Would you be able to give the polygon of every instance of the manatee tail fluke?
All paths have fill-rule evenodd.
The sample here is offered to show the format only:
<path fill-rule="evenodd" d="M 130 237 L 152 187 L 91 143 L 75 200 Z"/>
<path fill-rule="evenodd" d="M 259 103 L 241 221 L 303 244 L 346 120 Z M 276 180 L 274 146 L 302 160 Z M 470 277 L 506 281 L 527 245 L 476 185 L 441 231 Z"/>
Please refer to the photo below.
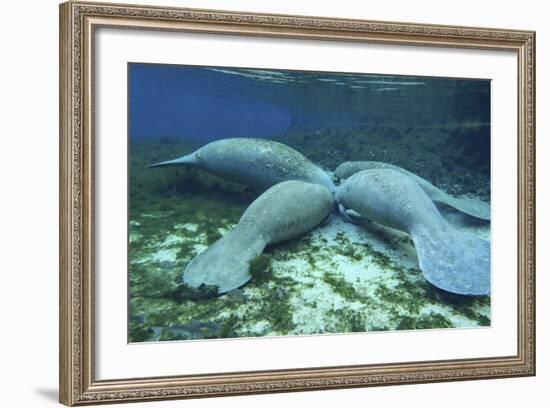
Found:
<path fill-rule="evenodd" d="M 180 157 L 176 159 L 160 162 L 148 165 L 147 168 L 163 167 L 167 167 L 187 165 L 192 165 L 196 163 L 197 161 L 196 155 L 197 154 L 194 153 Z"/>
<path fill-rule="evenodd" d="M 489 221 L 491 217 L 491 212 L 490 205 L 483 201 L 477 199 L 467 198 L 458 198 L 447 195 L 441 199 L 439 201 L 460 211 L 473 217 L 480 219 Z"/>
<path fill-rule="evenodd" d="M 424 276 L 430 283 L 439 288 L 456 294 L 476 296 L 489 294 L 491 285 L 490 278 L 490 242 L 486 240 L 470 234 L 459 231 L 448 225 L 439 225 L 433 228 L 427 228 L 423 226 L 416 227 L 411 233 L 417 253 L 420 268 Z"/>
<path fill-rule="evenodd" d="M 235 228 L 198 255 L 189 263 L 182 276 L 183 283 L 196 289 L 202 285 L 218 287 L 218 294 L 222 294 L 241 286 L 250 280 L 251 276 L 249 270 L 251 261 L 262 253 L 268 241 L 255 230 L 248 227 L 237 225 Z"/>

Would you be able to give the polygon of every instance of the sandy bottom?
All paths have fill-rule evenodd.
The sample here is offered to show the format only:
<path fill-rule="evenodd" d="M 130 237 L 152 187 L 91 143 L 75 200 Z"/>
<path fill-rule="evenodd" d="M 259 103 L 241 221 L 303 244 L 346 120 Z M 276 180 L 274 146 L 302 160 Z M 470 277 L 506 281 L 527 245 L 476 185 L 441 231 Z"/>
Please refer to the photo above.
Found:
<path fill-rule="evenodd" d="M 333 215 L 323 224 L 301 238 L 266 249 L 261 270 L 253 272 L 253 277 L 246 285 L 221 296 L 193 298 L 179 292 L 179 279 L 188 262 L 208 246 L 208 234 L 200 223 L 184 222 L 176 224 L 161 234 L 154 227 L 171 214 L 160 211 L 155 213 L 139 214 L 130 223 L 130 240 L 132 248 L 130 263 L 130 341 L 146 341 L 339 333 L 391 330 L 433 329 L 490 326 L 490 297 L 467 297 L 449 294 L 434 287 L 424 279 L 418 265 L 414 246 L 409 235 L 368 222 L 358 225 L 347 223 L 337 215 Z M 454 227 L 489 239 L 489 224 L 476 222 L 448 210 L 445 215 Z M 223 235 L 233 224 L 220 218 L 214 232 Z"/>

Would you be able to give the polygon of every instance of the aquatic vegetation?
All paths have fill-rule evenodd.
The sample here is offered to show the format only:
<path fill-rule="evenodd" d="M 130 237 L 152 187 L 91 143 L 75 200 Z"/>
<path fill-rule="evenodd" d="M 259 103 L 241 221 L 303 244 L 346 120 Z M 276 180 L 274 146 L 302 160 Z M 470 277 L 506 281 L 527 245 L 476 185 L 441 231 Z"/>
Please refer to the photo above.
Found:
<path fill-rule="evenodd" d="M 327 332 L 332 333 L 343 333 L 364 332 L 368 330 L 366 326 L 367 320 L 364 312 L 360 312 L 355 310 L 340 310 L 336 311 L 331 311 L 327 313 L 327 317 L 331 320 L 327 328 Z"/>
<path fill-rule="evenodd" d="M 349 283 L 343 278 L 337 275 L 328 273 L 322 276 L 324 282 L 331 286 L 332 290 L 339 295 L 348 300 L 353 300 L 358 298 L 357 292 L 355 290 L 353 285 Z"/>
<path fill-rule="evenodd" d="M 250 267 L 249 271 L 251 275 L 253 283 L 257 284 L 261 284 L 266 282 L 270 279 L 272 275 L 271 264 L 272 259 L 271 255 L 267 254 L 261 254 L 256 257 L 250 261 Z"/>
<path fill-rule="evenodd" d="M 159 327 L 155 326 L 151 328 L 155 341 L 170 340 L 206 339 L 211 338 L 218 338 L 222 328 L 216 322 L 204 322 L 193 320 L 189 323 L 165 327 Z"/>
<path fill-rule="evenodd" d="M 452 323 L 444 316 L 438 313 L 414 318 L 412 317 L 404 317 L 399 323 L 396 329 L 399 330 L 426 329 L 439 328 L 448 328 L 453 327 Z"/>

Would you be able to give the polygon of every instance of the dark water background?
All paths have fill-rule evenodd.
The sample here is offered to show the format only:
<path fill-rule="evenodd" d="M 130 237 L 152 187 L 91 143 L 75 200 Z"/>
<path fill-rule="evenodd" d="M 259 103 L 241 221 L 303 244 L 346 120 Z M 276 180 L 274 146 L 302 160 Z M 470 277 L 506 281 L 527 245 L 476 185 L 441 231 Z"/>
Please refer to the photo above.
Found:
<path fill-rule="evenodd" d="M 295 148 L 320 166 L 332 172 L 339 163 L 350 160 L 377 160 L 401 166 L 425 178 L 448 193 L 490 201 L 490 80 L 227 68 L 131 63 L 128 68 L 129 178 L 129 341 L 172 340 L 384 330 L 439 328 L 463 326 L 485 326 L 490 324 L 490 297 L 472 298 L 450 296 L 427 284 L 417 268 L 404 269 L 386 253 L 344 238 L 333 250 L 355 262 L 374 263 L 387 269 L 390 285 L 379 281 L 374 300 L 360 292 L 356 284 L 332 273 L 323 275 L 322 282 L 330 287 L 335 296 L 364 305 L 364 311 L 347 308 L 327 311 L 315 328 L 296 323 L 296 303 L 316 316 L 318 308 L 300 299 L 301 286 L 289 276 L 277 272 L 270 264 L 300 257 L 314 263 L 310 272 L 324 266 L 315 262 L 326 248 L 317 245 L 318 257 L 306 236 L 270 249 L 263 260 L 264 271 L 240 289 L 215 299 L 191 299 L 182 297 L 179 284 L 182 272 L 191 259 L 233 226 L 259 193 L 191 168 L 147 169 L 148 164 L 183 156 L 214 140 L 232 137 L 271 138 Z M 378 236 L 399 254 L 414 253 L 412 243 L 387 234 Z M 372 313 L 385 315 L 378 320 Z"/>
<path fill-rule="evenodd" d="M 213 140 L 231 137 L 271 138 L 282 133 L 301 131 L 320 132 L 324 129 L 367 129 L 373 126 L 390 126 L 399 131 L 440 128 L 459 134 L 462 144 L 478 157 L 478 165 L 488 164 L 490 159 L 490 80 L 480 80 L 294 71 L 223 68 L 148 64 L 129 64 L 129 130 L 131 142 L 159 139 L 166 137 L 179 138 L 204 144 Z M 467 132 L 460 125 L 467 125 Z"/>

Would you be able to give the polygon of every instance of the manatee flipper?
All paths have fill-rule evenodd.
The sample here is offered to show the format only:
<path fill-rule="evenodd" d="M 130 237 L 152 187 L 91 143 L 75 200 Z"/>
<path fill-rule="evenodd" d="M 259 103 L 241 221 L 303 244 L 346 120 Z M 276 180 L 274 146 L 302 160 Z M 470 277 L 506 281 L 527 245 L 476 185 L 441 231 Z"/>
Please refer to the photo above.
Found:
<path fill-rule="evenodd" d="M 340 203 L 339 202 L 338 207 L 339 213 L 342 218 L 347 222 L 353 224 L 357 224 L 357 222 L 352 219 L 348 214 L 348 210 Z"/>
<path fill-rule="evenodd" d="M 387 163 L 374 161 L 352 161 L 342 163 L 335 169 L 334 174 L 341 179 L 345 179 L 360 171 L 372 169 L 390 169 L 398 171 L 411 177 L 426 193 L 434 202 L 445 204 L 473 217 L 484 220 L 490 220 L 490 205 L 483 201 L 477 199 L 467 198 L 460 198 L 449 195 L 425 179 L 401 167 Z"/>
<path fill-rule="evenodd" d="M 470 198 L 464 198 L 454 197 L 434 187 L 435 189 L 439 190 L 436 194 L 435 191 L 430 198 L 437 203 L 442 203 L 458 210 L 461 212 L 476 218 L 489 221 L 491 217 L 491 209 L 489 204 L 481 200 Z"/>
<path fill-rule="evenodd" d="M 347 209 L 346 212 L 346 213 L 348 217 L 359 218 L 365 218 L 360 215 L 360 214 L 355 211 L 351 209 Z"/>
<path fill-rule="evenodd" d="M 438 288 L 461 295 L 484 295 L 490 293 L 490 245 L 488 241 L 455 229 L 444 219 L 428 196 L 413 179 L 401 172 L 391 169 L 369 169 L 355 174 L 346 180 L 337 190 L 337 198 L 340 203 L 354 210 L 366 218 L 379 223 L 408 233 L 412 236 L 417 252 L 420 268 L 426 280 Z"/>
<path fill-rule="evenodd" d="M 303 235 L 321 223 L 330 213 L 333 207 L 333 199 L 330 191 L 321 185 L 292 180 L 277 184 L 266 191 L 249 206 L 235 227 L 224 236 L 194 258 L 187 266 L 182 277 L 183 283 L 195 288 L 205 285 L 217 286 L 219 294 L 225 293 L 246 283 L 251 277 L 249 272 L 250 262 L 262 252 L 267 244 L 274 244 Z"/>
<path fill-rule="evenodd" d="M 347 222 L 356 225 L 362 225 L 363 222 L 368 222 L 371 221 L 367 219 L 360 214 L 355 211 L 351 209 L 346 208 L 342 203 L 338 203 L 338 212 L 343 219 Z"/>

